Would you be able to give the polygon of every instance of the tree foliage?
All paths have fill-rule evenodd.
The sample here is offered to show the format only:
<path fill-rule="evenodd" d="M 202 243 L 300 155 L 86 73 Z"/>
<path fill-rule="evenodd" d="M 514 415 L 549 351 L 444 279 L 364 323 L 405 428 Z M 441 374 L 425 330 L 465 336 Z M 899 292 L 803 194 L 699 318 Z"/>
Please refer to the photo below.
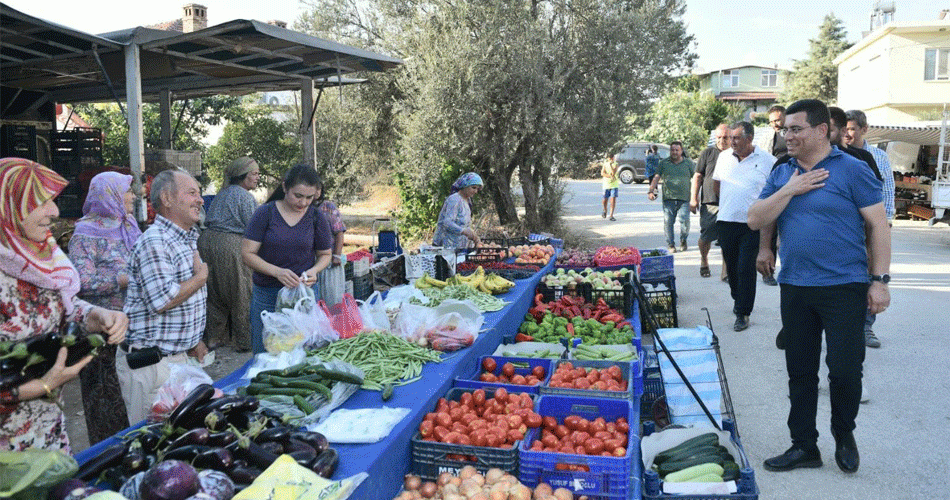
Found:
<path fill-rule="evenodd" d="M 187 151 L 205 151 L 202 141 L 207 135 L 209 126 L 217 125 L 230 118 L 239 103 L 239 98 L 227 96 L 217 96 L 184 101 L 174 101 L 171 107 L 172 129 L 172 149 Z M 103 160 L 105 165 L 130 166 L 128 139 L 129 128 L 125 117 L 116 103 L 98 103 L 96 104 L 82 104 L 75 106 L 76 113 L 92 126 L 101 129 L 105 135 L 103 151 Z M 158 149 L 160 145 L 160 121 L 158 104 L 143 104 L 143 141 L 146 149 Z"/>
<path fill-rule="evenodd" d="M 802 99 L 818 99 L 830 105 L 837 102 L 838 69 L 833 60 L 852 45 L 846 41 L 847 35 L 842 21 L 832 14 L 827 14 L 819 28 L 818 38 L 809 40 L 810 48 L 806 59 L 794 61 L 793 72 L 785 72 L 786 85 L 779 97 L 779 102 L 790 103 Z"/>
<path fill-rule="evenodd" d="M 393 166 L 404 192 L 439 194 L 446 166 L 469 166 L 486 180 L 485 192 L 502 224 L 521 223 L 512 188 L 519 185 L 525 208 L 524 223 L 531 230 L 548 229 L 559 216 L 560 192 L 556 173 L 599 156 L 623 134 L 626 114 L 645 109 L 647 100 L 661 93 L 670 81 L 669 74 L 691 66 L 694 56 L 687 51 L 691 40 L 681 19 L 682 4 L 677 0 L 313 0 L 310 12 L 295 25 L 312 33 L 403 57 L 405 65 L 385 76 L 362 104 L 379 114 L 372 116 L 377 142 L 363 152 Z M 437 198 L 429 204 L 442 206 Z"/>
<path fill-rule="evenodd" d="M 735 121 L 741 117 L 742 111 L 739 107 L 716 99 L 710 91 L 688 91 L 677 88 L 666 93 L 653 105 L 648 114 L 641 118 L 631 117 L 631 124 L 649 124 L 646 129 L 633 135 L 630 139 L 668 144 L 677 139 L 683 143 L 687 157 L 696 157 L 706 146 L 712 130 L 721 123 Z"/>

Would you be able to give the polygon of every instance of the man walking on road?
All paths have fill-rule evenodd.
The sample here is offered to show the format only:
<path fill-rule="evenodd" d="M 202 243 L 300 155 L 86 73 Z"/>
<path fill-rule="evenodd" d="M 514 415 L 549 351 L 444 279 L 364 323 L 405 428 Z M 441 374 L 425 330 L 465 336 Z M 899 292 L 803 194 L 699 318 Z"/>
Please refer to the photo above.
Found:
<path fill-rule="evenodd" d="M 865 354 L 863 327 L 866 311 L 881 312 L 889 305 L 890 236 L 882 198 L 882 184 L 863 163 L 831 146 L 829 139 L 829 115 L 827 107 L 818 100 L 800 100 L 788 107 L 784 131 L 791 160 L 778 166 L 769 177 L 759 199 L 749 208 L 748 223 L 753 231 L 776 223 L 782 242 L 781 250 L 783 266 L 778 276 L 781 287 L 781 315 L 787 341 L 785 352 L 791 406 L 788 419 L 792 445 L 784 454 L 765 460 L 765 469 L 773 471 L 786 471 L 801 467 L 821 467 L 822 461 L 817 444 L 818 432 L 816 427 L 818 372 L 821 355 L 822 329 L 826 334 L 831 408 L 831 430 L 836 443 L 835 459 L 840 469 L 850 473 L 857 471 L 860 459 L 853 433 L 861 395 L 862 366 Z"/>
<path fill-rule="evenodd" d="M 895 185 L 892 170 L 887 153 L 879 148 L 868 144 L 864 137 L 868 130 L 867 118 L 864 112 L 857 110 L 851 110 L 846 113 L 848 121 L 844 132 L 843 141 L 851 146 L 869 151 L 874 158 L 883 181 L 883 192 L 886 215 L 889 222 L 893 220 L 895 209 L 894 205 Z M 876 319 L 876 315 L 869 312 L 867 315 L 864 330 L 866 347 L 878 348 L 881 344 L 873 331 L 873 325 Z"/>
<path fill-rule="evenodd" d="M 614 159 L 614 154 L 611 153 L 603 162 L 601 171 L 603 190 L 604 188 L 602 218 L 608 217 L 608 199 L 610 199 L 610 210 L 609 215 L 611 222 L 616 220 L 614 216 L 620 183 L 618 175 L 618 165 Z"/>
<path fill-rule="evenodd" d="M 715 129 L 714 136 L 717 144 L 708 147 L 700 154 L 692 180 L 690 198 L 690 212 L 696 214 L 698 209 L 700 216 L 700 233 L 698 244 L 701 259 L 700 268 L 700 276 L 706 278 L 711 275 L 708 262 L 708 254 L 713 242 L 717 241 L 719 237 L 716 227 L 717 214 L 719 209 L 719 196 L 714 186 L 713 175 L 720 152 L 729 148 L 728 128 L 726 124 L 721 124 Z M 727 278 L 725 264 L 722 270 L 722 279 Z"/>
<path fill-rule="evenodd" d="M 663 178 L 663 201 L 664 225 L 667 244 L 671 253 L 676 253 L 674 242 L 674 219 L 679 219 L 681 250 L 686 252 L 689 229 L 689 215 L 688 202 L 690 198 L 690 178 L 695 169 L 695 164 L 685 157 L 681 141 L 673 141 L 670 145 L 670 157 L 659 161 L 656 174 L 652 179 L 648 196 L 651 201 L 656 199 L 656 190 L 659 180 Z"/>
<path fill-rule="evenodd" d="M 733 311 L 736 316 L 734 331 L 743 331 L 749 327 L 749 317 L 753 309 L 756 290 L 756 260 L 759 248 L 759 232 L 751 229 L 747 224 L 749 207 L 757 200 L 771 172 L 775 157 L 763 151 L 752 143 L 754 136 L 754 128 L 750 122 L 738 122 L 729 127 L 729 135 L 732 148 L 719 155 L 713 176 L 720 203 L 717 226 L 732 297 L 734 301 Z"/>

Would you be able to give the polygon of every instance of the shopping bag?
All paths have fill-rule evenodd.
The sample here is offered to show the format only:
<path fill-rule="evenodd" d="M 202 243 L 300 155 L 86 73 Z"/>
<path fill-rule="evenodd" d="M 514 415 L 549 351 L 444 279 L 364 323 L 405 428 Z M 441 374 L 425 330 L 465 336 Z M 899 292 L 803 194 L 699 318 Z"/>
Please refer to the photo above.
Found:
<path fill-rule="evenodd" d="M 303 298 L 297 303 L 292 311 L 286 311 L 293 323 L 304 334 L 303 347 L 310 349 L 320 348 L 340 338 L 334 327 L 330 318 L 316 302 L 308 298 Z"/>
<path fill-rule="evenodd" d="M 350 338 L 356 335 L 363 329 L 363 325 L 358 305 L 352 295 L 348 294 L 344 294 L 342 301 L 338 304 L 328 308 L 326 304 L 322 299 L 318 304 L 331 319 L 334 327 L 341 339 Z"/>
<path fill-rule="evenodd" d="M 262 311 L 261 316 L 263 326 L 262 333 L 262 338 L 265 349 L 272 354 L 276 354 L 280 352 L 290 351 L 299 345 L 303 344 L 306 339 L 305 331 L 294 322 L 292 317 L 288 313 L 293 311 L 293 305 L 291 308 L 279 310 L 276 312 Z"/>
<path fill-rule="evenodd" d="M 302 280 L 296 287 L 292 288 L 284 287 L 279 291 L 275 306 L 275 311 L 280 311 L 283 309 L 293 309 L 300 299 L 308 297 L 313 300 L 316 300 L 313 290 L 305 285 Z M 302 278 L 306 279 L 306 272 Z"/>
<path fill-rule="evenodd" d="M 330 265 L 319 274 L 319 281 L 321 298 L 329 307 L 340 303 L 345 292 L 345 273 L 343 265 Z"/>
<path fill-rule="evenodd" d="M 391 327 L 388 315 L 382 297 L 381 293 L 377 291 L 372 294 L 364 301 L 358 301 L 360 315 L 363 325 L 363 330 L 377 330 L 390 331 Z"/>
<path fill-rule="evenodd" d="M 168 363 L 169 376 L 158 390 L 147 420 L 150 423 L 161 422 L 166 420 L 171 413 L 186 397 L 192 390 L 202 384 L 213 384 L 213 380 L 202 368 L 186 363 Z"/>

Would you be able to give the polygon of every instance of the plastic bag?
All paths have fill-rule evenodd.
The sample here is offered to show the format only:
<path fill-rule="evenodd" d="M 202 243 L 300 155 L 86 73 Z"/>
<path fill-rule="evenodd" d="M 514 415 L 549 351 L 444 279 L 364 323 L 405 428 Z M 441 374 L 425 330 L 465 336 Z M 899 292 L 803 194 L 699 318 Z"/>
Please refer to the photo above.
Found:
<path fill-rule="evenodd" d="M 432 349 L 444 352 L 451 352 L 471 345 L 478 335 L 479 325 L 457 312 L 451 312 L 438 317 L 426 330 L 426 338 Z"/>
<path fill-rule="evenodd" d="M 169 363 L 169 376 L 157 392 L 156 398 L 146 420 L 150 423 L 165 421 L 170 414 L 185 398 L 193 389 L 202 384 L 213 384 L 213 379 L 199 367 L 189 363 Z"/>
<path fill-rule="evenodd" d="M 327 315 L 332 321 L 335 330 L 339 333 L 339 337 L 343 339 L 352 337 L 359 333 L 363 328 L 362 318 L 361 318 L 358 305 L 352 295 L 348 294 L 344 294 L 342 302 L 327 309 L 326 304 L 321 300 L 319 304 Z"/>
<path fill-rule="evenodd" d="M 281 352 L 276 354 L 260 353 L 254 356 L 254 361 L 242 377 L 244 379 L 253 379 L 260 371 L 275 370 L 280 370 L 300 363 L 307 357 L 302 347 L 286 352 Z"/>
<path fill-rule="evenodd" d="M 380 292 L 377 291 L 372 294 L 364 301 L 357 301 L 359 304 L 359 310 L 364 330 L 377 330 L 390 331 L 392 327 Z"/>
<path fill-rule="evenodd" d="M 293 499 L 301 499 L 308 498 L 324 500 L 345 500 L 368 477 L 368 473 L 360 473 L 345 479 L 333 481 L 322 478 L 312 471 L 300 465 L 290 455 L 281 455 L 261 474 L 256 478 L 252 484 L 234 496 L 232 500 Z"/>
<path fill-rule="evenodd" d="M 58 450 L 28 449 L 20 452 L 8 451 L 0 451 L 0 498 L 7 498 L 15 500 L 46 498 L 49 490 L 64 480 L 72 476 L 78 469 L 78 464 L 74 458 Z"/>
<path fill-rule="evenodd" d="M 330 443 L 375 443 L 387 437 L 398 423 L 410 413 L 409 408 L 390 408 L 385 406 L 381 408 L 372 408 L 352 410 L 348 409 L 340 409 L 335 411 L 319 424 L 308 428 L 309 430 L 319 432 L 325 436 Z"/>
<path fill-rule="evenodd" d="M 421 338 L 423 342 L 422 345 L 428 345 L 428 341 L 424 336 L 430 324 L 434 322 L 437 316 L 433 308 L 426 307 L 405 302 L 396 318 L 393 334 L 411 342 L 419 343 Z"/>
<path fill-rule="evenodd" d="M 421 304 L 428 304 L 430 299 L 417 288 L 412 285 L 400 285 L 402 286 L 393 287 L 388 291 L 384 301 L 387 309 L 391 309 L 397 307 L 401 304 L 408 303 L 409 299 L 414 298 L 418 299 Z"/>
<path fill-rule="evenodd" d="M 263 325 L 262 334 L 264 347 L 270 353 L 275 354 L 281 352 L 291 351 L 298 346 L 303 344 L 306 339 L 306 334 L 293 320 L 289 312 L 292 312 L 293 308 L 280 310 L 276 312 L 261 311 L 261 317 Z"/>
<path fill-rule="evenodd" d="M 314 425 L 319 422 L 341 405 L 354 393 L 360 389 L 359 385 L 340 382 L 336 382 L 331 389 L 331 398 L 328 402 L 318 391 L 304 398 L 316 408 L 315 412 L 308 415 L 304 414 L 294 402 L 292 397 L 284 396 L 270 396 L 260 399 L 260 405 L 274 410 L 284 415 L 294 418 L 294 425 L 301 426 Z M 353 365 L 339 360 L 324 361 L 314 355 L 301 360 L 313 365 L 326 367 L 331 370 L 345 372 L 364 377 L 364 372 L 359 368 Z"/>
<path fill-rule="evenodd" d="M 306 286 L 302 281 L 307 278 L 305 272 L 296 288 L 290 288 L 284 287 L 279 291 L 277 300 L 275 306 L 275 311 L 280 311 L 284 309 L 293 309 L 299 300 L 306 298 L 316 301 L 315 295 L 312 288 Z"/>
<path fill-rule="evenodd" d="M 321 299 L 327 304 L 331 306 L 338 304 L 342 299 L 345 288 L 345 274 L 343 265 L 331 265 L 319 273 L 319 278 Z"/>
<path fill-rule="evenodd" d="M 304 333 L 303 347 L 310 349 L 319 348 L 339 339 L 339 335 L 334 328 L 331 320 L 321 307 L 317 307 L 317 303 L 307 297 L 298 301 L 293 310 L 286 312 L 298 329 Z"/>

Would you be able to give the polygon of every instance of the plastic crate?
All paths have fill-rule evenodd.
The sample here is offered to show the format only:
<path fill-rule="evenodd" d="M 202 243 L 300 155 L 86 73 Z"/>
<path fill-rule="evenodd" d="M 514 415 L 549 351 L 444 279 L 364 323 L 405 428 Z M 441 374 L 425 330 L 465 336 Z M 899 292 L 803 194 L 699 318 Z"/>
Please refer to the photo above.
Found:
<path fill-rule="evenodd" d="M 353 263 L 347 260 L 344 265 L 345 280 L 352 280 L 354 277 L 354 267 Z"/>
<path fill-rule="evenodd" d="M 674 256 L 665 249 L 655 249 L 641 252 L 643 256 L 640 264 L 639 275 L 642 279 L 657 279 L 669 277 L 674 275 Z M 651 252 L 659 252 L 663 254 L 662 256 L 648 257 L 644 256 Z"/>
<path fill-rule="evenodd" d="M 574 367 L 595 368 L 601 370 L 614 366 L 620 367 L 623 377 L 627 382 L 627 391 L 603 391 L 599 390 L 553 387 L 549 385 L 550 380 L 542 384 L 539 394 L 546 395 L 558 395 L 584 398 L 629 399 L 633 396 L 638 396 L 642 389 L 642 354 L 638 359 L 632 362 L 600 361 L 572 360 L 560 360 L 555 363 L 553 374 L 561 364 L 570 362 Z"/>
<path fill-rule="evenodd" d="M 354 277 L 353 282 L 353 297 L 358 300 L 364 300 L 372 294 L 374 290 L 373 276 L 370 274 Z"/>
<path fill-rule="evenodd" d="M 476 389 L 480 388 L 487 389 L 505 388 L 509 392 L 539 394 L 539 387 L 550 380 L 554 368 L 552 360 L 548 359 L 496 356 L 481 356 L 478 360 L 477 368 L 475 374 L 467 379 L 459 377 L 454 380 L 454 386 L 459 388 Z M 497 366 L 494 375 L 501 374 L 501 367 L 507 362 L 528 364 L 528 368 L 515 367 L 515 373 L 524 376 L 529 375 L 534 367 L 539 366 L 544 367 L 546 375 L 539 385 L 530 386 L 506 383 L 500 383 L 484 382 L 478 379 L 482 372 L 481 368 L 483 362 L 487 357 L 496 360 Z"/>
<path fill-rule="evenodd" d="M 639 279 L 644 287 L 644 296 L 645 302 L 641 307 L 641 320 L 642 332 L 653 334 L 654 330 L 644 309 L 649 307 L 660 328 L 678 328 L 677 301 L 674 275 L 669 277 L 653 280 Z"/>
<path fill-rule="evenodd" d="M 485 247 L 483 246 L 469 250 L 465 258 L 465 262 L 476 263 L 489 263 L 505 261 L 509 256 L 508 249 L 503 247 Z"/>
<path fill-rule="evenodd" d="M 731 494 L 718 495 L 712 494 L 666 494 L 662 492 L 662 481 L 657 473 L 651 470 L 644 470 L 641 487 L 643 499 L 658 500 L 662 499 L 675 500 L 759 500 L 759 490 L 756 483 L 754 471 L 750 465 L 746 454 L 736 434 L 734 421 L 727 419 L 722 419 L 722 429 L 730 432 L 732 444 L 738 452 L 738 456 L 735 457 L 740 468 L 740 476 L 736 483 L 738 492 Z M 654 425 L 646 424 L 643 430 L 643 435 L 647 436 L 653 433 Z"/>
<path fill-rule="evenodd" d="M 520 455 L 521 459 L 519 481 L 532 488 L 543 482 L 555 488 L 566 488 L 574 492 L 576 496 L 585 495 L 591 498 L 628 498 L 632 473 L 637 467 L 634 463 L 639 455 L 639 439 L 636 423 L 639 418 L 636 406 L 629 400 L 592 399 L 580 397 L 550 396 L 544 395 L 538 402 L 538 413 L 543 417 L 549 416 L 557 419 L 560 425 L 566 416 L 575 415 L 591 420 L 601 417 L 610 422 L 622 417 L 631 423 L 628 438 L 627 454 L 623 457 L 609 457 L 533 451 L 529 447 L 540 435 L 540 429 L 530 429 L 521 445 Z M 587 466 L 590 472 L 558 470 L 561 464 Z"/>
<path fill-rule="evenodd" d="M 498 468 L 513 475 L 518 474 L 520 441 L 513 444 L 512 448 L 497 448 L 436 442 L 423 440 L 417 430 L 411 441 L 411 471 L 425 480 L 435 481 L 441 473 L 446 472 L 456 475 L 464 466 L 473 466 L 483 475 L 489 468 Z M 453 388 L 444 396 L 448 401 L 459 401 L 462 394 L 474 392 L 475 389 Z M 495 390 L 486 388 L 485 391 L 487 400 L 493 397 Z M 537 395 L 529 394 L 535 401 L 535 409 L 537 409 Z M 470 460 L 459 460 L 458 457 L 470 458 Z"/>
<path fill-rule="evenodd" d="M 599 299 L 604 299 L 608 306 L 620 312 L 624 317 L 628 317 L 632 316 L 634 300 L 633 298 L 635 294 L 632 286 L 627 282 L 618 290 L 614 289 L 610 290 L 605 289 L 599 290 L 590 288 L 590 302 L 594 303 Z"/>
<path fill-rule="evenodd" d="M 529 245 L 542 245 L 542 246 L 550 244 L 550 239 L 542 236 L 536 235 L 534 236 L 539 236 L 535 239 L 531 239 L 530 237 L 525 237 L 509 238 L 508 242 L 508 246 Z"/>
<path fill-rule="evenodd" d="M 539 283 L 536 290 L 536 294 L 542 294 L 542 302 L 550 302 L 560 300 L 563 296 L 581 297 L 590 302 L 591 297 L 589 284 L 583 283 L 577 285 L 573 288 L 560 286 L 555 287 L 549 286 L 544 283 Z"/>

